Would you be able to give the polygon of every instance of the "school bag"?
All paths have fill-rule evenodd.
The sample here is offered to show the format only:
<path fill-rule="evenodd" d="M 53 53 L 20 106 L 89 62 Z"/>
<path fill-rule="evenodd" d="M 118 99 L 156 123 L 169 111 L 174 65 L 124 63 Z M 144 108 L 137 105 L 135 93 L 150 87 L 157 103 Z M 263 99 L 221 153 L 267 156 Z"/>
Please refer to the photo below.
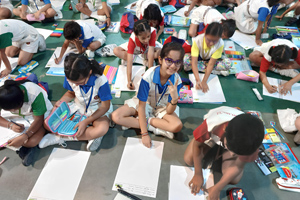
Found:
<path fill-rule="evenodd" d="M 25 74 L 21 74 L 14 80 L 17 81 L 18 81 L 26 79 L 38 85 L 47 92 L 48 95 L 49 93 L 49 87 L 47 82 L 43 82 L 41 81 L 39 82 L 37 77 L 36 74 L 32 73 L 29 75 Z"/>
<path fill-rule="evenodd" d="M 138 20 L 138 18 L 136 16 L 129 12 L 125 12 L 122 16 L 120 24 L 120 29 L 123 33 L 127 33 L 129 34 L 133 32 L 134 22 Z"/>
<path fill-rule="evenodd" d="M 181 8 L 185 6 L 187 2 L 187 0 L 171 0 L 169 3 L 169 5 L 172 5 L 176 8 Z"/>

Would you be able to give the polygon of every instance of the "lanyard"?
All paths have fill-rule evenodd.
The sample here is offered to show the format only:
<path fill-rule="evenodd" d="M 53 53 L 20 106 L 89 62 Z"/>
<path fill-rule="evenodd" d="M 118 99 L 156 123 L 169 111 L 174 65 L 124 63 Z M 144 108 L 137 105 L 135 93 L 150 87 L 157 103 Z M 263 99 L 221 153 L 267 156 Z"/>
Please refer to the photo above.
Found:
<path fill-rule="evenodd" d="M 159 99 L 158 100 L 157 102 L 156 90 L 158 94 L 159 92 L 158 87 L 156 83 L 155 88 L 155 94 L 156 108 L 158 106 L 162 98 L 167 91 L 168 87 L 168 86 L 165 87 Z"/>
<path fill-rule="evenodd" d="M 93 93 L 93 85 L 92 88 L 91 94 L 87 105 L 83 94 L 82 91 L 81 87 L 79 86 L 81 94 L 83 98 L 84 102 L 86 106 L 85 112 L 86 114 L 91 101 Z"/>
<path fill-rule="evenodd" d="M 267 31 L 269 27 L 272 19 L 272 17 L 274 13 L 273 9 L 274 11 L 274 9 L 278 9 L 279 5 L 280 4 L 277 4 L 273 6 L 271 10 L 270 16 L 267 22 L 267 29 L 266 27 Z"/>
<path fill-rule="evenodd" d="M 37 9 L 38 11 L 39 9 L 37 5 L 36 0 L 33 0 L 35 5 Z"/>

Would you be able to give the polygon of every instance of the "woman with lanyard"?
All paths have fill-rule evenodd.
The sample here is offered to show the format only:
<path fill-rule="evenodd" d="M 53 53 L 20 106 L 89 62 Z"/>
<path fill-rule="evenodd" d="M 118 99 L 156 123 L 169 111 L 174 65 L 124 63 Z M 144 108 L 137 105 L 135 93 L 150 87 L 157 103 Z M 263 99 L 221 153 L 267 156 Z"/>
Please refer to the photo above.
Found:
<path fill-rule="evenodd" d="M 265 34 L 271 22 L 273 15 L 277 13 L 277 11 L 279 4 L 283 0 L 248 0 L 244 2 L 239 6 L 234 8 L 234 14 L 236 22 L 236 25 L 239 30 L 244 33 L 251 34 L 255 34 L 256 36 L 255 40 L 257 45 L 262 45 L 261 37 L 262 29 Z M 263 27 L 264 22 L 266 22 L 264 28 L 263 30 Z"/>
<path fill-rule="evenodd" d="M 129 128 L 134 128 L 141 129 L 142 143 L 149 148 L 151 147 L 151 139 L 147 132 L 150 131 L 157 135 L 161 135 L 173 139 L 175 133 L 180 131 L 182 127 L 182 123 L 178 116 L 179 116 L 179 109 L 177 105 L 179 91 L 182 86 L 181 79 L 177 72 L 182 68 L 183 64 L 184 49 L 179 43 L 171 42 L 163 46 L 159 59 L 160 66 L 152 67 L 147 70 L 143 76 L 141 81 L 137 95 L 131 99 L 125 101 L 125 105 L 119 108 L 112 113 L 112 120 L 116 123 L 122 126 L 123 131 Z"/>
<path fill-rule="evenodd" d="M 61 12 L 59 10 L 57 11 L 52 8 L 50 0 L 21 0 L 22 6 L 19 7 L 14 9 L 13 10 L 14 15 L 18 16 L 25 20 L 32 21 L 52 22 L 54 21 L 54 16 L 56 16 L 57 12 Z"/>
<path fill-rule="evenodd" d="M 112 106 L 110 101 L 112 98 L 111 93 L 107 79 L 103 74 L 103 69 L 99 67 L 98 61 L 90 60 L 83 55 L 77 54 L 71 54 L 66 57 L 64 64 L 64 69 L 66 77 L 64 82 L 64 86 L 68 91 L 64 94 L 60 100 L 56 102 L 54 109 L 60 106 L 61 102 L 69 102 L 71 113 L 75 113 L 75 112 L 89 116 L 84 120 L 79 122 L 74 128 L 74 129 L 78 128 L 75 137 L 63 137 L 52 134 L 46 135 L 42 140 L 39 145 L 40 148 L 55 144 L 65 144 L 65 141 L 84 140 L 88 140 L 87 151 L 96 151 L 100 145 L 103 137 L 107 132 L 109 128 L 109 116 L 112 111 Z M 73 100 L 74 98 L 74 102 L 70 102 Z"/>

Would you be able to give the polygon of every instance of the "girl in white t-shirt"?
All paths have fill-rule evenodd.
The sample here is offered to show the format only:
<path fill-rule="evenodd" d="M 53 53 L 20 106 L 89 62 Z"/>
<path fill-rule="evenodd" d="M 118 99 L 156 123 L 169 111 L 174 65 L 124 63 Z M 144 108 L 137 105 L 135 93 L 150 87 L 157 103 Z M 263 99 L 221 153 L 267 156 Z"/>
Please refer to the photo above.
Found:
<path fill-rule="evenodd" d="M 132 73 L 133 55 L 141 54 L 144 55 L 145 60 L 148 60 L 148 67 L 152 67 L 154 62 L 154 59 L 157 59 L 160 52 L 160 47 L 156 46 L 156 31 L 154 28 L 150 27 L 147 21 L 148 20 L 143 19 L 143 20 L 136 21 L 134 24 L 134 30 L 129 39 L 129 42 L 127 42 L 114 49 L 114 54 L 118 57 L 126 61 L 127 61 L 127 75 L 128 83 L 127 87 L 132 90 L 135 88 L 135 87 L 132 81 Z"/>
<path fill-rule="evenodd" d="M 86 57 L 84 55 L 72 53 L 66 57 L 64 64 L 65 79 L 64 84 L 64 88 L 68 90 L 55 105 L 54 108 L 58 107 L 63 101 L 68 103 L 74 100 L 74 103 L 69 103 L 70 107 L 71 113 L 77 112 L 81 114 L 86 114 L 87 118 L 79 122 L 74 128 L 78 128 L 75 137 L 63 137 L 52 134 L 47 134 L 42 140 L 39 145 L 40 148 L 55 144 L 64 144 L 65 141 L 76 140 L 88 140 L 87 151 L 96 151 L 100 145 L 103 137 L 107 132 L 109 128 L 109 115 L 112 111 L 111 99 L 112 99 L 110 88 L 107 79 L 103 74 L 103 68 L 100 68 L 98 62 L 94 60 L 90 60 Z"/>
<path fill-rule="evenodd" d="M 298 47 L 290 41 L 285 39 L 275 39 L 271 41 L 264 44 L 260 48 L 255 48 L 253 52 L 249 56 L 250 61 L 256 65 L 261 67 L 259 72 L 261 81 L 264 85 L 270 94 L 278 91 L 278 92 L 285 95 L 289 92 L 291 93 L 291 89 L 292 85 L 300 80 L 300 76 L 299 72 L 295 69 L 300 69 L 300 53 Z M 292 77 L 292 79 L 277 88 L 276 86 L 269 84 L 266 74 L 267 70 L 270 70 L 281 74 L 287 76 Z"/>
<path fill-rule="evenodd" d="M 137 95 L 133 98 L 125 101 L 125 105 L 121 107 L 112 113 L 112 120 L 116 123 L 123 126 L 122 128 L 125 129 L 128 127 L 141 129 L 142 141 L 145 146 L 149 148 L 151 147 L 151 139 L 147 132 L 150 131 L 157 135 L 162 135 L 171 139 L 174 137 L 174 133 L 179 132 L 182 128 L 182 123 L 178 116 L 179 114 L 177 104 L 179 91 L 182 86 L 181 79 L 177 72 L 182 68 L 183 62 L 184 50 L 180 44 L 176 42 L 170 42 L 163 46 L 159 59 L 160 66 L 152 67 L 145 72 L 141 81 Z"/>
<path fill-rule="evenodd" d="M 12 5 L 10 0 L 0 0 L 0 20 L 3 19 L 7 19 L 12 17 L 13 11 L 13 5 Z"/>

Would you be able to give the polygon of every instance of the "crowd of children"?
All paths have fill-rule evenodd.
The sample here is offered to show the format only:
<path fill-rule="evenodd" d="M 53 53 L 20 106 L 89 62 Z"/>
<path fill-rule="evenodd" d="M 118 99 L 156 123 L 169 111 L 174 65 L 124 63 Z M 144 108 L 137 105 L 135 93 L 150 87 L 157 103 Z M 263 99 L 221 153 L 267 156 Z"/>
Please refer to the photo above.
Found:
<path fill-rule="evenodd" d="M 127 68 L 127 87 L 131 90 L 137 89 L 136 96 L 125 101 L 124 105 L 114 111 L 111 102 L 112 97 L 108 81 L 96 60 L 92 59 L 95 51 L 105 43 L 107 37 L 97 26 L 83 22 L 70 21 L 65 24 L 63 33 L 65 40 L 55 63 L 60 64 L 69 46 L 75 46 L 79 53 L 66 55 L 64 62 L 65 79 L 63 85 L 67 92 L 52 106 L 46 91 L 36 84 L 28 80 L 7 80 L 0 88 L 0 108 L 25 117 L 30 115 L 33 119 L 29 128 L 25 130 L 23 124 L 14 123 L 0 116 L 0 126 L 4 127 L 23 134 L 8 141 L 8 146 L 19 148 L 18 153 L 25 167 L 34 163 L 34 154 L 38 147 L 43 148 L 55 144 L 63 144 L 67 141 L 88 140 L 87 151 L 96 151 L 99 147 L 103 137 L 108 131 L 113 122 L 121 126 L 123 130 L 131 128 L 140 129 L 143 144 L 147 147 L 151 148 L 151 139 L 149 132 L 173 139 L 175 134 L 181 131 L 183 125 L 179 116 L 178 98 L 180 89 L 183 85 L 179 73 L 183 69 L 192 70 L 196 81 L 195 88 L 206 93 L 209 89 L 207 81 L 217 61 L 221 58 L 224 46 L 223 39 L 229 39 L 237 29 L 244 33 L 255 34 L 255 40 L 258 46 L 249 56 L 250 61 L 259 68 L 260 80 L 270 93 L 292 94 L 292 85 L 300 81 L 300 57 L 299 48 L 287 39 L 276 39 L 263 43 L 260 35 L 266 32 L 281 3 L 287 3 L 282 0 L 233 0 L 229 1 L 207 0 L 189 0 L 190 7 L 183 15 L 192 17 L 188 33 L 193 39 L 192 44 L 171 36 L 163 46 L 157 41 L 164 29 L 164 14 L 160 7 L 164 2 L 181 8 L 187 1 L 173 0 L 166 1 L 146 0 L 137 0 L 136 5 L 136 14 L 138 19 L 134 24 L 133 30 L 127 42 L 115 48 L 113 52 Z M 236 108 L 223 106 L 211 110 L 203 117 L 204 121 L 193 133 L 194 137 L 185 151 L 184 160 L 188 166 L 195 166 L 195 173 L 189 184 L 193 194 L 197 194 L 203 185 L 202 160 L 210 149 L 215 145 L 219 145 L 218 158 L 222 156 L 222 178 L 209 191 L 210 199 L 218 199 L 221 191 L 227 184 L 240 182 L 245 164 L 255 160 L 264 136 L 264 127 L 261 120 Z M 22 0 L 19 8 L 14 8 L 9 0 L 0 0 L 0 59 L 5 67 L 0 76 L 5 78 L 12 70 L 8 57 L 18 56 L 18 65 L 24 65 L 30 61 L 37 52 L 46 50 L 45 39 L 35 28 L 27 23 L 33 21 L 52 22 L 60 11 L 52 7 L 50 0 Z M 63 102 L 69 103 L 71 113 L 79 113 L 88 116 L 74 127 L 77 131 L 74 137 L 59 136 L 51 132 L 44 120 Z M 105 22 L 109 26 L 111 22 L 112 6 L 105 0 L 71 0 L 71 6 L 74 12 L 80 12 L 81 19 L 88 19 L 95 11 L 99 16 L 99 21 Z M 148 70 L 143 74 L 139 87 L 133 83 L 132 68 L 134 56 L 141 53 Z M 268 82 L 266 74 L 268 70 L 293 78 L 277 88 Z M 222 4 L 230 6 L 237 4 L 231 17 L 222 14 L 213 7 Z M 298 1 L 278 18 L 282 19 L 288 11 L 295 9 L 295 16 L 287 23 L 290 25 L 298 21 L 300 14 Z M 206 71 L 202 80 L 199 75 L 198 61 L 207 61 Z M 300 116 L 294 121 L 298 132 L 293 140 L 300 145 Z M 190 14 L 194 6 L 199 6 Z M 15 15 L 18 19 L 11 19 Z"/>

